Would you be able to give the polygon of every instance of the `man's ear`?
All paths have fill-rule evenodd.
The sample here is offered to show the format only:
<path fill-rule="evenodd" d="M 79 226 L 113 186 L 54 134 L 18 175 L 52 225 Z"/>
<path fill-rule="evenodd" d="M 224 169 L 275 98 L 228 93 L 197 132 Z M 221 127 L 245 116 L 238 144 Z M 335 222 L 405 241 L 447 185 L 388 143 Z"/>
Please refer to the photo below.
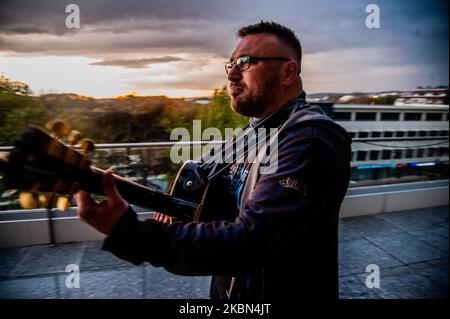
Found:
<path fill-rule="evenodd" d="M 283 65 L 283 69 L 281 81 L 283 85 L 289 86 L 296 82 L 298 77 L 298 72 L 299 68 L 297 62 L 294 60 L 290 60 Z"/>

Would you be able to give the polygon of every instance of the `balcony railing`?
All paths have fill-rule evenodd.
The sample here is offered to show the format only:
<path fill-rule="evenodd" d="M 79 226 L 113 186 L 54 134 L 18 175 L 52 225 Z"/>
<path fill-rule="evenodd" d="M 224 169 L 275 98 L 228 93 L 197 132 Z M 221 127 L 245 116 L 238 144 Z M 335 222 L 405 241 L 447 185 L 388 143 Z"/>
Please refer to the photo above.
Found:
<path fill-rule="evenodd" d="M 103 143 L 95 144 L 96 149 L 100 150 L 103 149 L 134 149 L 132 148 L 146 149 L 165 148 L 175 146 L 189 146 L 218 145 L 225 143 L 225 141 L 203 141 L 176 141 L 154 142 L 128 143 Z M 388 137 L 366 138 L 352 138 L 353 143 L 375 142 L 384 141 L 396 142 L 401 141 L 419 141 L 440 140 L 444 141 L 450 138 L 447 136 L 436 136 L 432 137 Z M 12 150 L 14 146 L 0 146 L 0 152 L 7 152 Z M 76 149 L 80 149 L 80 145 L 75 145 L 74 148 Z"/>
<path fill-rule="evenodd" d="M 433 136 L 417 137 L 385 137 L 353 138 L 352 151 L 352 174 L 350 187 L 377 185 L 434 180 L 448 179 L 448 136 Z M 176 175 L 177 167 L 171 161 L 166 150 L 174 146 L 183 147 L 201 147 L 207 145 L 221 145 L 225 141 L 164 141 L 160 142 L 126 143 L 113 143 L 95 144 L 98 152 L 94 152 L 92 160 L 95 165 L 104 168 L 110 167 L 119 175 L 126 176 L 139 183 L 149 185 L 156 185 L 160 191 L 166 191 L 170 180 Z M 0 209 L 13 209 L 17 207 L 15 198 L 17 194 L 0 194 Z M 14 146 L 0 146 L 0 152 L 7 152 L 12 150 Z M 385 158 L 385 149 L 391 154 L 389 158 Z M 410 150 L 422 149 L 419 157 L 419 151 L 410 152 Z"/>

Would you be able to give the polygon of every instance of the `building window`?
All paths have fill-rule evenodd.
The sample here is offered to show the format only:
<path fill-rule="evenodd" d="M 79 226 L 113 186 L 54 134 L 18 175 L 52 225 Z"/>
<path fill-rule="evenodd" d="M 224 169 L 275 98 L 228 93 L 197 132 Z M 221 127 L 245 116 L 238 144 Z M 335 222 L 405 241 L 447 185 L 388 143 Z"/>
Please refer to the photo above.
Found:
<path fill-rule="evenodd" d="M 419 149 L 418 148 L 417 153 L 416 157 L 418 158 L 420 158 L 424 157 L 424 153 L 425 149 Z"/>
<path fill-rule="evenodd" d="M 382 159 L 387 160 L 385 159 L 390 159 L 391 157 L 392 151 L 390 150 L 383 150 L 382 153 Z"/>
<path fill-rule="evenodd" d="M 357 137 L 356 136 L 356 132 L 349 132 L 349 135 L 353 138 Z"/>
<path fill-rule="evenodd" d="M 371 150 L 373 151 L 370 151 L 370 157 L 369 155 L 370 160 L 378 160 L 379 151 L 375 150 Z"/>
<path fill-rule="evenodd" d="M 428 132 L 426 131 L 419 131 L 419 136 L 422 137 L 426 137 Z"/>
<path fill-rule="evenodd" d="M 376 113 L 374 112 L 357 112 L 356 115 L 356 121 L 375 121 L 376 117 Z"/>
<path fill-rule="evenodd" d="M 440 135 L 438 136 L 448 136 L 449 135 L 449 131 L 445 130 L 441 130 L 443 131 L 440 131 Z"/>
<path fill-rule="evenodd" d="M 384 137 L 393 137 L 393 132 L 391 131 L 385 131 L 384 133 Z"/>
<path fill-rule="evenodd" d="M 351 119 L 351 112 L 335 112 L 334 115 L 334 119 L 337 121 L 350 121 Z"/>
<path fill-rule="evenodd" d="M 367 138 L 368 136 L 368 132 L 359 132 L 359 136 L 357 137 L 362 138 Z"/>
<path fill-rule="evenodd" d="M 396 137 L 404 137 L 405 136 L 405 132 L 403 131 L 397 131 L 396 133 Z"/>
<path fill-rule="evenodd" d="M 365 151 L 358 151 L 357 154 L 357 161 L 364 161 L 366 160 L 366 156 L 367 152 Z"/>
<path fill-rule="evenodd" d="M 371 135 L 371 137 L 376 138 L 381 137 L 381 132 L 377 131 L 373 131 Z"/>
<path fill-rule="evenodd" d="M 442 119 L 442 114 L 440 113 L 426 113 L 426 121 L 441 121 Z"/>
<path fill-rule="evenodd" d="M 438 152 L 439 156 L 444 156 L 448 155 L 448 148 L 441 147 Z"/>
<path fill-rule="evenodd" d="M 430 131 L 430 136 L 438 136 L 438 131 L 434 130 Z"/>
<path fill-rule="evenodd" d="M 406 152 L 405 157 L 408 158 L 412 158 L 413 156 L 413 151 L 415 150 L 411 149 L 406 149 Z"/>
<path fill-rule="evenodd" d="M 416 135 L 416 131 L 408 131 L 408 132 L 407 136 L 410 137 L 415 137 Z"/>
<path fill-rule="evenodd" d="M 438 156 L 438 149 L 436 148 L 429 148 L 428 151 L 428 157 L 434 157 Z"/>
<path fill-rule="evenodd" d="M 402 157 L 403 150 L 401 149 L 397 149 L 395 150 L 394 151 L 394 159 L 401 159 Z"/>
<path fill-rule="evenodd" d="M 405 113 L 404 120 L 407 121 L 420 121 L 421 119 L 421 113 Z"/>
<path fill-rule="evenodd" d="M 381 115 L 381 120 L 384 121 L 399 121 L 400 115 L 400 113 L 386 112 L 382 112 Z"/>

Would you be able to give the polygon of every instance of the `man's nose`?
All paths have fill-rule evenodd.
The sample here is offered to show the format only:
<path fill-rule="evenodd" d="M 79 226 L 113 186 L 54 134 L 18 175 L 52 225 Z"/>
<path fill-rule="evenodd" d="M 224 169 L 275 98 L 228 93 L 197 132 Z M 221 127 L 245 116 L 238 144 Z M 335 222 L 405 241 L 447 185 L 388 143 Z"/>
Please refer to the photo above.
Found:
<path fill-rule="evenodd" d="M 238 68 L 236 64 L 228 71 L 227 78 L 228 80 L 233 82 L 238 81 L 241 79 L 242 79 L 242 75 Z"/>

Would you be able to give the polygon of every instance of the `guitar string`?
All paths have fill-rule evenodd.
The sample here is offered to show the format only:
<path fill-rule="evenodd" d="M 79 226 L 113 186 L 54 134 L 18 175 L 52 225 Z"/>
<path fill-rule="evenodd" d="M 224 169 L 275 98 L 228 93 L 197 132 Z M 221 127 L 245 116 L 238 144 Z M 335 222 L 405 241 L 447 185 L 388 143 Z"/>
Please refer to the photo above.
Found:
<path fill-rule="evenodd" d="M 222 167 L 219 171 L 215 172 L 211 175 L 210 173 L 207 177 L 207 180 L 211 180 L 213 178 L 218 175 L 243 156 L 245 157 L 248 153 L 249 152 L 253 150 L 253 147 L 252 149 L 248 149 L 247 153 L 245 153 L 240 157 L 236 159 L 230 163 L 228 163 Z M 285 108 L 283 108 L 273 113 L 264 119 L 259 123 L 252 129 L 259 128 L 271 118 L 276 116 L 280 114 L 283 115 L 283 113 L 282 112 L 288 110 Z M 282 122 L 277 125 L 277 134 L 281 127 L 285 122 L 286 121 L 281 118 Z M 269 141 L 269 145 L 271 144 L 272 138 L 272 136 Z M 243 139 L 246 135 L 242 134 L 241 136 Z M 233 147 L 237 142 L 237 141 L 233 143 L 232 144 Z M 292 111 L 292 110 L 289 112 L 287 112 L 289 117 L 289 115 Z M 254 147 L 258 146 L 255 142 Z M 299 98 L 295 100 L 300 100 Z M 267 146 L 267 140 L 266 142 L 265 146 L 266 144 Z M 220 155 L 224 154 L 222 152 Z M 276 117 L 275 120 L 276 122 Z M 267 139 L 267 134 L 266 137 Z M 267 147 L 266 150 L 267 152 Z"/>
<path fill-rule="evenodd" d="M 229 151 L 230 147 L 233 151 L 235 145 L 247 136 L 248 136 L 248 132 L 245 132 L 245 130 L 250 130 L 250 128 L 254 130 L 260 128 L 270 119 L 278 114 L 281 114 L 284 109 L 284 107 L 278 111 L 268 116 L 259 123 L 253 127 L 247 125 L 242 132 L 239 137 L 230 142 L 226 142 L 217 147 L 212 150 L 215 151 L 221 148 L 226 147 L 220 152 L 211 157 L 199 167 L 203 169 L 209 165 L 213 163 L 218 161 L 220 156 L 220 158 Z M 227 163 L 222 170 L 227 168 L 231 163 Z"/>
<path fill-rule="evenodd" d="M 221 169 L 216 172 L 215 171 L 212 175 L 210 174 L 207 179 L 210 180 L 221 173 L 222 172 L 226 169 L 231 165 L 247 155 L 250 152 L 254 150 L 257 146 L 257 144 L 254 144 L 254 147 L 250 149 L 248 147 L 248 151 L 243 154 L 238 158 L 237 158 L 233 161 L 224 165 Z M 281 126 L 282 124 L 276 129 L 278 130 Z"/>
<path fill-rule="evenodd" d="M 251 139 L 246 144 L 244 140 L 242 144 L 242 139 L 249 135 L 245 134 L 247 135 L 242 135 L 242 138 L 240 140 L 236 140 L 232 145 L 215 156 L 213 157 L 219 157 L 220 162 L 216 163 L 215 167 L 209 169 L 211 170 L 207 177 L 207 180 L 211 180 L 213 178 L 218 175 L 234 163 L 238 162 L 242 158 L 244 158 L 258 146 L 258 142 L 250 143 Z M 221 167 L 218 171 L 214 172 L 213 168 L 215 168 L 218 164 L 222 164 L 222 156 L 225 152 L 225 162 L 226 164 Z M 239 154 L 238 151 L 234 151 L 234 147 L 236 144 L 245 145 L 240 148 L 245 150 L 244 152 Z M 255 140 L 261 140 L 261 135 L 266 136 L 264 131 L 258 133 L 251 136 L 257 136 Z M 231 153 L 227 152 L 232 146 L 233 148 Z M 233 159 L 237 153 L 239 156 Z M 231 160 L 229 162 L 228 160 L 231 156 Z M 208 163 L 209 166 L 212 163 Z M 204 166 L 199 167 L 203 168 Z M 248 145 L 250 144 L 250 148 Z"/>

